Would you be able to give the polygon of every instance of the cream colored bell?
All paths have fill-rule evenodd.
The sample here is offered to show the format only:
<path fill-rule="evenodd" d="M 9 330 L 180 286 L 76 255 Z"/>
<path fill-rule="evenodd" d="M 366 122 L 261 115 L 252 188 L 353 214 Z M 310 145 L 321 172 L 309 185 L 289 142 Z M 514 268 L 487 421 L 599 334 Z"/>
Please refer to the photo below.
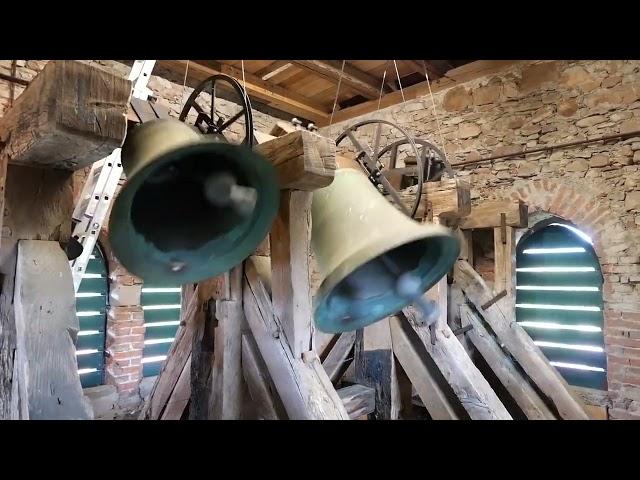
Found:
<path fill-rule="evenodd" d="M 314 192 L 312 207 L 312 244 L 323 279 L 315 299 L 314 312 L 315 322 L 321 331 L 333 333 L 355 330 L 380 320 L 399 311 L 412 302 L 398 287 L 400 278 L 409 278 L 417 291 L 424 292 L 438 282 L 452 267 L 459 253 L 459 242 L 450 230 L 442 226 L 419 223 L 401 213 L 376 189 L 362 172 L 351 168 L 339 168 L 330 186 Z"/>

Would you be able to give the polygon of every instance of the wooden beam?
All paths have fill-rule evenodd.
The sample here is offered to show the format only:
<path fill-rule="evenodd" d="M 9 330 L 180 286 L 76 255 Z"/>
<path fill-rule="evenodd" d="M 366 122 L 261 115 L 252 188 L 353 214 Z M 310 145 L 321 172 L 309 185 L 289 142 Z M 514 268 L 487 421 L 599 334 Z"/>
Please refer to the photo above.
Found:
<path fill-rule="evenodd" d="M 355 377 L 357 383 L 374 388 L 376 392 L 375 410 L 373 415 L 376 420 L 394 420 L 399 418 L 401 407 L 400 389 L 396 373 L 392 345 L 391 333 L 388 319 L 384 319 L 366 327 L 358 332 L 354 350 Z"/>
<path fill-rule="evenodd" d="M 440 325 L 436 330 L 437 339 L 434 346 L 431 341 L 431 334 L 428 327 L 420 325 L 417 321 L 420 314 L 412 307 L 407 307 L 398 316 L 402 319 L 403 314 L 419 337 L 422 344 L 460 401 L 471 419 L 511 420 L 511 416 L 483 376 L 471 360 L 464 348 L 447 325 Z"/>
<path fill-rule="evenodd" d="M 18 247 L 14 297 L 19 380 L 23 383 L 23 391 L 27 395 L 20 400 L 25 404 L 29 420 L 64 420 L 93 419 L 93 413 L 90 405 L 83 394 L 78 371 L 75 345 L 80 324 L 75 313 L 75 295 L 67 256 L 56 241 L 20 240 Z"/>
<path fill-rule="evenodd" d="M 506 297 L 502 301 L 507 318 L 515 318 L 515 292 L 516 274 L 516 251 L 515 228 L 506 226 L 494 228 L 494 291 L 499 292 L 506 291 Z"/>
<path fill-rule="evenodd" d="M 288 60 L 277 60 L 253 73 L 255 76 L 260 78 L 263 80 L 268 80 L 274 74 L 281 72 L 288 68 L 293 64 Z"/>
<path fill-rule="evenodd" d="M 291 133 L 297 130 L 295 126 L 292 123 L 279 120 L 272 128 L 269 133 L 271 135 L 275 137 L 279 137 L 284 135 L 288 133 Z"/>
<path fill-rule="evenodd" d="M 378 103 L 381 109 L 401 103 L 405 100 L 410 100 L 429 95 L 429 83 L 425 81 L 405 88 L 400 92 L 399 90 L 385 95 L 381 98 L 379 104 L 377 98 L 336 112 L 333 117 L 333 124 L 352 119 L 378 110 Z M 514 61 L 491 60 L 487 61 L 482 60 L 448 71 L 446 76 L 431 83 L 431 92 L 436 93 L 473 79 L 482 77 L 497 72 L 515 64 Z M 326 119 L 317 126 L 328 126 L 329 121 Z"/>
<path fill-rule="evenodd" d="M 220 293 L 224 276 L 220 276 L 200 282 L 198 292 L 186 286 L 182 286 L 182 311 L 187 309 L 192 295 L 197 295 L 198 307 L 193 321 L 195 322 L 190 364 L 190 376 L 191 386 L 190 391 L 189 420 L 205 420 L 209 418 L 209 407 L 211 399 L 211 379 L 214 360 L 215 334 L 216 318 L 214 295 Z"/>
<path fill-rule="evenodd" d="M 334 141 L 303 129 L 267 141 L 256 146 L 255 151 L 268 159 L 275 166 L 281 189 L 302 190 L 309 191 L 328 186 L 333 180 L 336 167 L 336 147 Z"/>
<path fill-rule="evenodd" d="M 310 288 L 309 256 L 311 236 L 311 205 L 312 193 L 286 190 L 281 193 L 280 208 L 270 233 L 271 243 L 271 284 L 274 312 L 280 321 L 284 334 L 288 341 L 295 358 L 299 358 L 302 353 L 312 349 L 313 322 L 312 303 Z"/>
<path fill-rule="evenodd" d="M 462 230 L 458 228 L 454 231 L 460 241 L 461 247 L 460 253 L 458 258 L 467 261 L 470 265 L 474 265 L 473 242 L 473 232 L 469 230 Z"/>
<path fill-rule="evenodd" d="M 555 420 L 556 418 L 530 384 L 528 379 L 523 375 L 511 359 L 502 349 L 496 340 L 485 328 L 480 320 L 467 305 L 461 305 L 460 310 L 460 316 L 463 327 L 468 326 L 472 327 L 466 334 L 478 351 L 482 356 L 496 376 L 516 402 L 529 420 Z"/>
<path fill-rule="evenodd" d="M 147 419 L 156 420 L 160 418 L 165 408 L 191 354 L 193 341 L 196 330 L 195 318 L 199 304 L 199 286 L 197 286 L 189 301 L 186 309 L 181 312 L 181 325 L 178 329 L 162 369 L 155 382 L 151 392 L 140 414 L 140 419 Z"/>
<path fill-rule="evenodd" d="M 429 414 L 435 420 L 454 420 L 459 418 L 454 406 L 438 383 L 434 375 L 428 367 L 424 357 L 427 351 L 419 348 L 419 340 L 409 324 L 395 316 L 390 318 L 393 352 L 412 383 Z"/>
<path fill-rule="evenodd" d="M 48 63 L 0 120 L 0 161 L 18 165 L 25 165 L 70 170 L 75 170 L 88 166 L 112 153 L 114 149 L 120 147 L 125 137 L 127 124 L 126 117 L 131 91 L 131 81 L 78 61 L 56 60 Z"/>
<path fill-rule="evenodd" d="M 26 391 L 18 388 L 18 375 L 14 376 L 14 355 L 16 348 L 14 304 L 14 292 L 17 255 L 17 245 L 19 240 L 48 240 L 66 243 L 71 235 L 71 217 L 73 210 L 73 174 L 69 171 L 10 165 L 7 170 L 4 213 L 4 225 L 2 229 L 2 244 L 0 250 L 0 281 L 2 285 L 0 292 L 0 419 L 19 419 L 26 411 Z"/>
<path fill-rule="evenodd" d="M 179 420 L 182 418 L 185 409 L 189 403 L 191 396 L 191 386 L 190 382 L 191 374 L 191 354 L 187 360 L 181 373 L 162 413 L 160 420 Z"/>
<path fill-rule="evenodd" d="M 351 419 L 357 419 L 373 413 L 375 409 L 375 389 L 362 385 L 355 384 L 350 386 L 341 388 L 337 392 L 345 407 Z"/>
<path fill-rule="evenodd" d="M 245 285 L 243 290 L 244 310 L 246 318 L 261 355 L 266 365 L 287 413 L 288 419 L 349 419 L 348 414 L 319 361 L 318 357 L 312 352 L 304 352 L 302 358 L 294 357 L 291 348 L 283 334 L 283 329 L 274 313 L 269 296 L 251 259 L 245 260 Z"/>
<path fill-rule="evenodd" d="M 248 94 L 268 105 L 273 107 L 313 121 L 317 123 L 329 118 L 330 114 L 324 105 L 318 104 L 303 96 L 271 82 L 265 81 L 258 77 L 245 71 L 244 78 L 241 70 L 229 65 L 213 62 L 214 67 L 210 67 L 192 60 L 189 64 L 189 72 L 193 73 L 199 80 L 203 80 L 212 75 L 224 73 L 242 81 Z M 157 62 L 183 75 L 187 64 L 187 60 L 161 60 Z"/>
<path fill-rule="evenodd" d="M 431 215 L 446 219 L 450 219 L 464 217 L 470 214 L 472 210 L 470 195 L 470 187 L 467 182 L 459 179 L 445 179 L 435 182 L 425 182 L 423 185 L 423 191 L 420 203 L 415 216 L 416 219 L 423 219 L 430 208 Z M 414 186 L 399 192 L 407 207 L 411 208 L 415 199 L 415 193 L 416 187 Z"/>
<path fill-rule="evenodd" d="M 329 60 L 296 60 L 292 63 L 302 68 L 336 84 L 340 81 L 365 97 L 369 99 L 377 99 L 379 95 L 381 84 L 381 80 L 357 68 L 345 61 L 344 70 L 342 72 L 342 62 Z"/>
<path fill-rule="evenodd" d="M 216 317 L 218 321 L 214 336 L 215 351 L 212 372 L 211 402 L 209 418 L 214 419 L 226 420 L 239 419 L 241 415 L 242 395 L 241 385 L 242 377 L 239 373 L 241 369 L 242 334 L 241 327 L 243 322 L 242 297 L 242 285 L 243 267 L 240 265 L 233 268 L 228 275 L 228 282 L 230 293 L 227 298 L 216 301 Z"/>
<path fill-rule="evenodd" d="M 565 381 L 522 327 L 516 322 L 515 317 L 506 317 L 503 304 L 499 301 L 484 309 L 480 307 L 492 299 L 495 295 L 480 276 L 467 262 L 457 261 L 454 270 L 455 280 L 469 300 L 473 303 L 489 325 L 499 340 L 515 359 L 540 390 L 548 397 L 555 406 L 562 418 L 569 419 L 588 419 L 582 403 Z"/>
<path fill-rule="evenodd" d="M 528 224 L 528 209 L 527 205 L 521 202 L 509 200 L 500 200 L 498 201 L 488 201 L 476 206 L 472 206 L 470 212 L 462 221 L 460 225 L 461 229 L 492 228 L 501 227 L 501 216 L 504 212 L 506 220 L 506 226 L 518 228 L 525 228 Z"/>
<path fill-rule="evenodd" d="M 266 420 L 282 420 L 287 419 L 286 413 L 279 399 L 274 385 L 270 377 L 267 369 L 258 352 L 258 348 L 250 334 L 243 334 L 242 339 L 242 370 L 244 378 L 247 384 L 250 395 L 256 406 L 259 418 Z"/>
<path fill-rule="evenodd" d="M 350 353 L 352 352 L 356 337 L 356 332 L 354 331 L 341 333 L 337 340 L 325 359 L 322 363 L 323 366 L 332 383 L 338 382 L 348 366 L 347 359 Z"/>

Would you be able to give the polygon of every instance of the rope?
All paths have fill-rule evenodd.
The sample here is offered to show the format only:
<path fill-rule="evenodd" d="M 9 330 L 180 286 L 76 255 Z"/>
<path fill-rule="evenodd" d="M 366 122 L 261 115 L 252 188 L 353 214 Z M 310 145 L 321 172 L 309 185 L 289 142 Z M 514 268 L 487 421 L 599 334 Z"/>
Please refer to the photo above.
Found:
<path fill-rule="evenodd" d="M 397 76 L 399 87 L 403 101 L 403 105 L 406 102 L 405 97 L 403 92 L 403 88 L 401 82 L 398 69 L 396 60 L 393 60 L 393 61 Z"/>
<path fill-rule="evenodd" d="M 432 107 L 435 119 L 441 142 L 441 147 L 446 159 L 448 155 L 447 154 L 445 144 L 444 137 L 442 133 L 439 116 L 436 109 L 435 104 L 435 100 L 432 91 L 428 74 L 426 66 L 426 63 L 423 59 L 422 61 L 425 73 L 426 80 L 428 85 L 429 92 L 432 103 Z"/>
<path fill-rule="evenodd" d="M 330 120 L 329 126 L 331 126 L 333 121 L 334 113 L 336 108 L 342 79 L 346 60 L 343 60 L 341 70 L 340 76 L 338 82 L 337 88 Z"/>
<path fill-rule="evenodd" d="M 380 110 L 381 100 L 384 88 L 386 75 L 386 67 L 385 70 L 383 74 L 382 82 L 380 90 L 377 108 L 376 112 L 378 112 Z"/>
<path fill-rule="evenodd" d="M 242 77 L 243 83 L 243 87 L 246 94 L 246 86 L 245 73 L 244 62 L 245 61 L 241 60 Z"/>
<path fill-rule="evenodd" d="M 186 95 L 185 97 L 186 91 L 186 85 L 187 77 L 189 66 L 189 60 L 187 60 L 185 71 L 185 73 L 183 83 L 183 98 L 181 111 L 183 109 L 186 103 Z"/>

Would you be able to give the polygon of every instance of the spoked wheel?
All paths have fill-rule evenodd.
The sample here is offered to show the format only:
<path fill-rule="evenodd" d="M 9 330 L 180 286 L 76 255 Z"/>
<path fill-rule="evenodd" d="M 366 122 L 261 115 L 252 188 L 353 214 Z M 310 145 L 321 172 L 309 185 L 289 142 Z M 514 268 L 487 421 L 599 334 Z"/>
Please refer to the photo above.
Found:
<path fill-rule="evenodd" d="M 336 140 L 336 145 L 340 145 L 347 137 L 356 150 L 356 159 L 362 166 L 368 174 L 371 181 L 383 194 L 387 194 L 394 204 L 398 208 L 409 217 L 413 218 L 417 211 L 420 203 L 424 178 L 422 167 L 417 169 L 418 182 L 415 197 L 408 208 L 403 201 L 401 195 L 391 184 L 387 177 L 391 169 L 390 164 L 383 161 L 382 155 L 389 153 L 393 155 L 394 163 L 397 156 L 398 147 L 403 144 L 407 144 L 410 152 L 417 159 L 421 158 L 419 150 L 413 138 L 401 128 L 394 123 L 384 120 L 368 120 L 355 124 L 343 131 Z M 391 150 L 392 144 L 382 149 L 380 143 L 384 125 L 391 130 L 393 135 L 397 137 L 399 132 L 402 136 L 401 141 L 393 143 L 398 145 L 395 150 Z M 365 125 L 375 125 L 373 135 L 373 148 L 368 144 L 364 138 L 363 134 Z"/>
<path fill-rule="evenodd" d="M 194 125 L 201 133 L 208 135 L 214 135 L 223 142 L 246 145 L 252 147 L 254 143 L 252 112 L 249 98 L 241 84 L 231 76 L 219 74 L 208 78 L 196 87 L 189 97 L 178 119 L 185 122 L 193 109 L 197 115 Z M 221 98 L 216 95 L 222 89 L 235 92 L 235 101 L 240 107 L 239 111 L 227 117 L 221 114 L 216 108 L 216 104 L 220 105 Z M 231 135 L 230 128 L 233 123 L 244 123 L 244 136 L 238 140 Z M 203 93 L 209 93 L 211 97 L 210 106 L 206 107 L 201 106 L 205 101 Z"/>
<path fill-rule="evenodd" d="M 449 177 L 454 178 L 454 173 L 443 152 L 437 147 L 430 142 L 419 138 L 412 138 L 419 151 L 419 156 L 417 159 L 409 154 L 402 159 L 404 166 L 398 166 L 398 154 L 400 150 L 407 150 L 410 146 L 406 139 L 401 139 L 383 148 L 380 153 L 379 158 L 383 159 L 383 163 L 387 166 L 389 173 L 393 172 L 399 174 L 410 176 L 418 176 L 418 168 L 422 168 L 424 181 L 437 181 L 441 179 L 442 175 L 446 172 Z"/>

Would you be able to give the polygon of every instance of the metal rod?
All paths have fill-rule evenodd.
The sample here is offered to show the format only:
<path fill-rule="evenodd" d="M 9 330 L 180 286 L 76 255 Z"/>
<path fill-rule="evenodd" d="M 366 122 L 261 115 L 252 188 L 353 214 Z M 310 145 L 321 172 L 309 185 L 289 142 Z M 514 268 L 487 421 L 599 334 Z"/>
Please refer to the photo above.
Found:
<path fill-rule="evenodd" d="M 636 130 L 631 132 L 615 134 L 585 140 L 581 140 L 569 142 L 527 150 L 526 146 L 522 151 L 518 152 L 496 155 L 475 160 L 464 161 L 452 164 L 452 168 L 462 167 L 469 165 L 493 161 L 500 159 L 502 161 L 508 158 L 520 156 L 540 152 L 558 149 L 602 141 L 605 141 L 622 138 L 632 137 L 640 135 L 640 130 Z"/>
<path fill-rule="evenodd" d="M 22 79 L 9 75 L 0 72 L 0 79 L 26 86 L 28 86 L 30 82 L 26 80 Z"/>

